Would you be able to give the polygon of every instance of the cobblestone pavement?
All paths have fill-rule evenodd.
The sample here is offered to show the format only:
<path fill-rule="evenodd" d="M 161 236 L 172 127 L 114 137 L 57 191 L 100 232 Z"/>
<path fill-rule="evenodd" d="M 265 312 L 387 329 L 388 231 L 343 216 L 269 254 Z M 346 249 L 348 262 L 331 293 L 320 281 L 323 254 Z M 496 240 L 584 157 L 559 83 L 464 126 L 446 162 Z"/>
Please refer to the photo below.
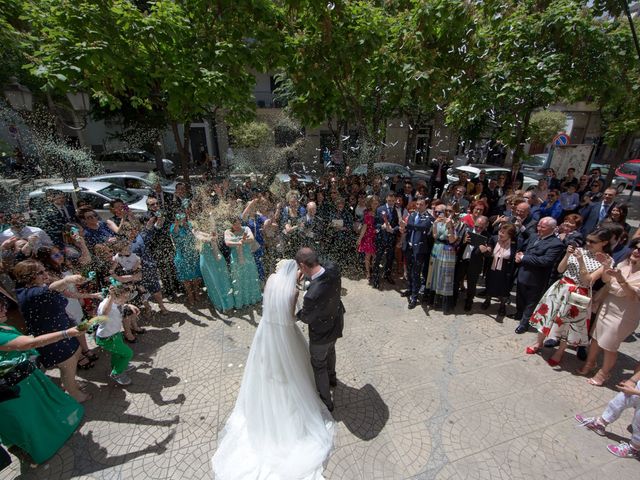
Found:
<path fill-rule="evenodd" d="M 372 291 L 364 281 L 345 280 L 346 329 L 344 338 L 337 343 L 339 384 L 335 392 L 335 416 L 339 424 L 335 448 L 325 468 L 327 480 L 384 479 L 565 479 L 640 478 L 640 461 L 616 458 L 606 451 L 606 444 L 628 438 L 631 413 L 627 411 L 605 439 L 575 426 L 574 413 L 599 414 L 614 393 L 614 389 L 589 386 L 583 378 L 572 374 L 579 364 L 570 350 L 561 367 L 551 368 L 544 361 L 550 354 L 526 356 L 523 348 L 534 340 L 534 334 L 514 335 L 515 321 L 496 317 L 497 305 L 484 314 L 475 304 L 474 313 L 446 316 L 418 308 L 409 312 L 405 301 L 394 290 Z M 124 389 L 106 383 L 108 360 L 105 353 L 93 370 L 79 373 L 90 383 L 88 390 L 96 397 L 88 403 L 84 423 L 66 445 L 47 463 L 34 469 L 15 460 L 13 466 L 0 473 L 0 479 L 211 479 L 210 459 L 216 448 L 217 436 L 233 406 L 243 372 L 243 365 L 260 316 L 259 311 L 242 311 L 232 317 L 222 317 L 205 308 L 189 310 L 174 304 L 174 314 L 154 319 L 148 331 L 134 347 L 137 370 L 132 376 L 134 384 Z M 622 344 L 619 377 L 630 374 L 634 358 L 640 359 L 640 334 Z"/>

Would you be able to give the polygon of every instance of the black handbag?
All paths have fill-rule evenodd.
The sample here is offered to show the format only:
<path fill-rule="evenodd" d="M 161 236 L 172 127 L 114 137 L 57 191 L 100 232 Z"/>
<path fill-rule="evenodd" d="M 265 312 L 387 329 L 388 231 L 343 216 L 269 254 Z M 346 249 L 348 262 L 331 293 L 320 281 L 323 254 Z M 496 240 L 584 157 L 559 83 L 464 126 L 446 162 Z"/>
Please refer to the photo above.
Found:
<path fill-rule="evenodd" d="M 4 401 L 19 397 L 20 390 L 18 384 L 34 372 L 37 367 L 35 360 L 37 356 L 27 352 L 8 360 L 0 361 L 0 401 Z"/>

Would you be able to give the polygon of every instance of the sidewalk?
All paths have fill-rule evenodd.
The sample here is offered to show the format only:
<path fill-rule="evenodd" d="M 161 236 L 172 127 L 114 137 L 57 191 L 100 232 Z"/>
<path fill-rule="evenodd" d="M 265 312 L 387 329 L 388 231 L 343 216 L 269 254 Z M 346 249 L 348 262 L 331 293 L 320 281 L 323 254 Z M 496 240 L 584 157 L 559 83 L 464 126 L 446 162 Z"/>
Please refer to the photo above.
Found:
<path fill-rule="evenodd" d="M 569 351 L 561 368 L 549 368 L 542 356 L 524 354 L 525 346 L 533 341 L 534 334 L 513 335 L 514 321 L 497 322 L 495 305 L 485 315 L 475 303 L 473 315 L 443 316 L 435 312 L 428 315 L 420 308 L 410 311 L 396 291 L 373 291 L 364 281 L 345 280 L 346 329 L 337 346 L 339 384 L 335 392 L 337 440 L 324 475 L 328 480 L 453 479 L 565 479 L 640 478 L 640 461 L 616 458 L 605 450 L 607 443 L 629 438 L 630 411 L 614 424 L 608 439 L 575 427 L 574 413 L 598 414 L 615 393 L 613 387 L 620 374 L 601 389 L 587 384 L 584 378 L 571 374 L 581 364 Z M 80 429 L 50 461 L 35 469 L 20 469 L 17 461 L 0 475 L 4 479 L 212 479 L 210 459 L 216 448 L 218 434 L 233 407 L 243 372 L 243 368 L 259 317 L 259 311 L 243 311 L 233 317 L 221 317 L 206 308 L 190 310 L 174 304 L 172 315 L 156 319 L 134 347 L 137 371 L 132 374 L 133 385 L 125 389 L 106 383 L 109 356 L 103 353 L 94 370 L 79 373 L 92 383 L 87 390 L 94 395 Z M 618 371 L 627 377 L 640 354 L 640 334 L 635 335 L 622 345 Z"/>

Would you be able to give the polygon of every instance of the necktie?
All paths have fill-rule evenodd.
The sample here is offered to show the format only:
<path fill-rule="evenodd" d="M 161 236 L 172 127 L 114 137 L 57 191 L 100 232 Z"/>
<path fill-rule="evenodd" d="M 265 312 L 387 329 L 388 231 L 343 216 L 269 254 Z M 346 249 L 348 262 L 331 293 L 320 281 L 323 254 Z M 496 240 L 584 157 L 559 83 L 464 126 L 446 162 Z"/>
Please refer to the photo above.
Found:
<path fill-rule="evenodd" d="M 415 227 L 419 221 L 420 217 L 419 218 L 419 214 L 415 214 L 414 217 L 413 224 L 414 228 L 412 230 L 411 235 L 410 242 L 413 247 L 414 244 L 414 237 L 416 232 Z"/>
<path fill-rule="evenodd" d="M 602 202 L 599 216 L 599 221 L 601 221 L 606 217 L 607 211 L 607 206 L 603 203 Z"/>

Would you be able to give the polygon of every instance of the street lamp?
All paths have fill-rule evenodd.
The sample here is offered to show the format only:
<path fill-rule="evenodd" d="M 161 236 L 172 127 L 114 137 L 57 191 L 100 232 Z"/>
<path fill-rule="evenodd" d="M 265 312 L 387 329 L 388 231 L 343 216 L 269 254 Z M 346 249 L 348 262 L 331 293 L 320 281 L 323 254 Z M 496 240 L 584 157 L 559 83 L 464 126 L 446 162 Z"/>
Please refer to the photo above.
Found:
<path fill-rule="evenodd" d="M 25 110 L 31 112 L 33 107 L 33 95 L 29 88 L 19 83 L 17 77 L 10 77 L 9 82 L 5 87 L 3 91 L 5 97 L 13 109 L 20 111 Z"/>

